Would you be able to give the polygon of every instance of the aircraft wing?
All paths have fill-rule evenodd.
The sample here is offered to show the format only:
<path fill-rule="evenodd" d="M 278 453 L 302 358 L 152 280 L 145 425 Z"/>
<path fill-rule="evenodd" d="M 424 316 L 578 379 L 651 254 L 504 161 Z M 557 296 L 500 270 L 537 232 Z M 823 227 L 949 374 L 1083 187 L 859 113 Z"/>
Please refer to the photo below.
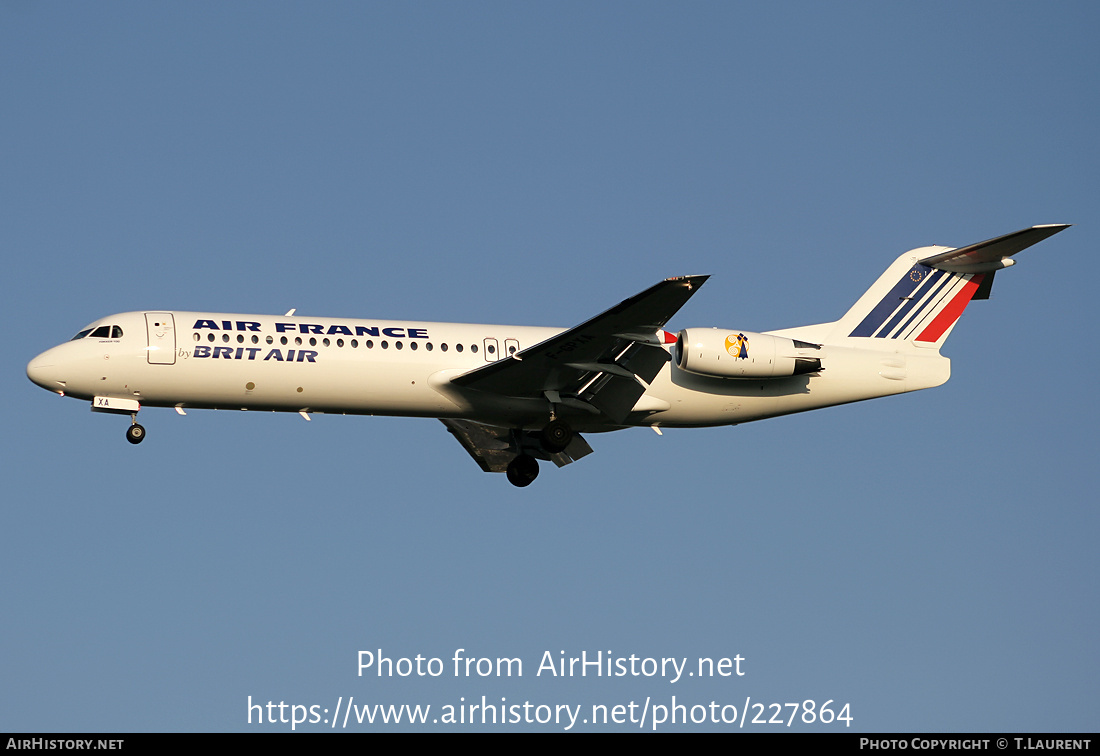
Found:
<path fill-rule="evenodd" d="M 622 421 L 669 358 L 659 331 L 709 277 L 704 275 L 672 278 L 663 281 L 577 326 L 509 357 L 473 370 L 452 379 L 452 384 L 468 389 L 524 398 L 543 397 L 554 403 L 605 415 L 616 422 Z"/>

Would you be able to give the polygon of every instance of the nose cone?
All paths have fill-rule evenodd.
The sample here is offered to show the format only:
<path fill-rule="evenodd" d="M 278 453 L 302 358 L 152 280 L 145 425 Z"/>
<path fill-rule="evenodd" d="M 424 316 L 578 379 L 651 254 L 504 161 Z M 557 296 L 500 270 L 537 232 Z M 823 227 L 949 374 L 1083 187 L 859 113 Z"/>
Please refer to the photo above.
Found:
<path fill-rule="evenodd" d="M 51 349 L 35 357 L 27 366 L 26 372 L 29 379 L 39 386 L 48 390 L 59 393 L 63 393 L 66 387 L 66 383 L 61 374 L 61 368 L 57 359 L 56 349 Z"/>

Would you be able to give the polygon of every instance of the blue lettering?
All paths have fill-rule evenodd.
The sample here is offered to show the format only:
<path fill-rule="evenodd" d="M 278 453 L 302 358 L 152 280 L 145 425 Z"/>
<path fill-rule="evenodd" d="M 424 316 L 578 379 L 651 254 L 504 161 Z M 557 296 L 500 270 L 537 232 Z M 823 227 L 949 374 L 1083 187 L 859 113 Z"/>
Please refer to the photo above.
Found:
<path fill-rule="evenodd" d="M 254 360 L 256 355 L 262 348 L 256 347 L 252 348 L 247 348 L 248 356 L 247 360 Z"/>
<path fill-rule="evenodd" d="M 299 350 L 297 360 L 299 362 L 307 361 L 315 364 L 315 358 L 319 352 L 308 350 Z"/>
<path fill-rule="evenodd" d="M 326 326 L 317 324 L 301 323 L 275 322 L 275 333 L 295 333 L 325 335 L 364 336 L 378 337 L 382 335 L 394 338 L 416 338 L 425 339 L 429 338 L 428 330 L 424 328 L 389 327 L 381 329 L 377 326 L 356 325 L 352 327 L 340 324 Z M 233 330 L 249 332 L 262 332 L 262 323 L 255 321 L 217 321 L 210 319 L 197 319 L 193 326 L 193 330 Z"/>
<path fill-rule="evenodd" d="M 203 345 L 198 345 L 194 347 L 194 351 L 193 356 L 196 358 L 206 358 L 210 356 L 210 347 Z"/>
<path fill-rule="evenodd" d="M 283 357 L 280 349 L 272 349 L 266 357 L 265 355 L 264 361 L 272 360 L 273 359 L 277 361 L 283 361 Z"/>
<path fill-rule="evenodd" d="M 232 347 L 214 347 L 212 357 L 216 359 L 220 357 L 227 359 L 232 359 L 233 349 Z"/>

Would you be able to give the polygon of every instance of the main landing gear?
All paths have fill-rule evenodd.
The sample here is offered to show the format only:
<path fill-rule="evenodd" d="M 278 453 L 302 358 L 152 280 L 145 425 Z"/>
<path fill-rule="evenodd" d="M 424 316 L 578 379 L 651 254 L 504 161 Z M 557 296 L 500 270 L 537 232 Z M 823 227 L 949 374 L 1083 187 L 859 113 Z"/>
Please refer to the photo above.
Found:
<path fill-rule="evenodd" d="M 131 414 L 132 424 L 126 431 L 126 439 L 132 444 L 138 444 L 145 439 L 146 433 L 144 427 L 136 422 L 136 414 Z"/>
<path fill-rule="evenodd" d="M 542 447 L 549 453 L 553 454 L 563 451 L 571 442 L 573 438 L 573 432 L 570 426 L 564 421 L 555 419 L 548 423 L 541 432 L 540 437 Z"/>
<path fill-rule="evenodd" d="M 574 433 L 570 425 L 563 420 L 553 419 L 537 434 L 538 444 L 542 451 L 549 455 L 560 453 L 573 441 Z M 531 484 L 539 474 L 539 467 L 537 459 L 531 454 L 526 451 L 521 451 L 508 465 L 506 472 L 509 482 L 518 487 L 525 487 Z"/>
<path fill-rule="evenodd" d="M 517 487 L 525 487 L 535 480 L 539 472 L 538 462 L 534 457 L 525 453 L 517 456 L 509 463 L 506 472 L 507 477 L 510 483 Z"/>

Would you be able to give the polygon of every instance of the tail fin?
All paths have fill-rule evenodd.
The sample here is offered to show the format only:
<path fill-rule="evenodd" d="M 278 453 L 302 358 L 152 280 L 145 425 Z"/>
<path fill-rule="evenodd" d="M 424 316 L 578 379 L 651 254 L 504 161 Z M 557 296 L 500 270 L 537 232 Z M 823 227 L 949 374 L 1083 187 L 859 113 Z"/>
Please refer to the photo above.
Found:
<path fill-rule="evenodd" d="M 926 247 L 913 250 L 900 256 L 834 326 L 826 340 L 833 343 L 851 338 L 882 340 L 873 342 L 894 349 L 899 341 L 922 347 L 939 349 L 971 300 L 988 298 L 996 271 L 1013 265 L 1012 255 L 1068 227 L 1064 224 L 1033 227 L 962 248 Z"/>

